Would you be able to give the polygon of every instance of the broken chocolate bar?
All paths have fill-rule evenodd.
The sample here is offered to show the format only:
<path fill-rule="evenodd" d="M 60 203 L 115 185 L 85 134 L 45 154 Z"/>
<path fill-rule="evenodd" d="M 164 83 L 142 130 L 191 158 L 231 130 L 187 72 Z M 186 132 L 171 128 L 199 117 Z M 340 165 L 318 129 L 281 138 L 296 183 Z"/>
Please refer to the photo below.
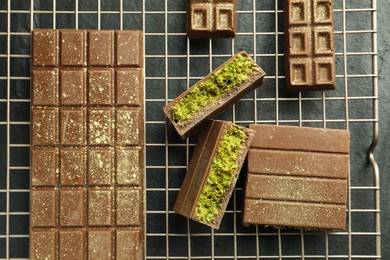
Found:
<path fill-rule="evenodd" d="M 255 131 L 234 124 L 230 122 L 209 120 L 201 131 L 197 145 L 186 175 L 174 207 L 174 211 L 182 215 L 201 223 L 212 227 L 218 229 L 241 169 Z"/>
<path fill-rule="evenodd" d="M 347 182 L 349 167 L 349 153 L 350 135 L 348 130 L 339 130 L 289 126 L 259 125 L 253 124 L 248 127 L 256 131 L 255 135 L 248 153 L 248 172 L 246 184 L 243 214 L 243 224 L 257 224 L 282 227 L 313 229 L 344 230 L 346 219 Z"/>
<path fill-rule="evenodd" d="M 331 90 L 335 89 L 336 80 L 335 79 L 335 58 L 334 35 L 333 6 L 333 0 L 284 0 L 285 38 L 285 58 L 286 78 L 287 90 L 292 91 L 315 90 Z"/>
<path fill-rule="evenodd" d="M 167 116 L 181 137 L 184 138 L 192 134 L 205 120 L 210 119 L 223 112 L 230 107 L 243 96 L 252 90 L 260 86 L 264 82 L 265 73 L 250 57 L 246 52 L 240 52 L 228 60 L 204 78 L 176 98 L 163 108 L 164 112 Z"/>
<path fill-rule="evenodd" d="M 237 6 L 236 0 L 187 0 L 187 36 L 190 38 L 233 38 L 236 34 L 236 4 Z"/>
<path fill-rule="evenodd" d="M 32 35 L 33 43 L 32 62 L 33 66 L 32 75 L 31 207 L 30 224 L 31 236 L 30 259 L 93 259 L 144 259 L 144 190 L 143 177 L 144 173 L 143 120 L 143 39 L 141 31 L 97 31 L 75 30 L 33 30 Z"/>

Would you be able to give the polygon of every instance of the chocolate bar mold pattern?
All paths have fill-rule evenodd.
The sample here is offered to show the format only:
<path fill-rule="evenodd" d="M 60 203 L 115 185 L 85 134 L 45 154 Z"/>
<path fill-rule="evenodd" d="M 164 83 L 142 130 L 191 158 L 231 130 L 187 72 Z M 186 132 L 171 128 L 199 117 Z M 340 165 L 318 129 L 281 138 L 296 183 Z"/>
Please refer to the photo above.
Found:
<path fill-rule="evenodd" d="M 31 221 L 31 259 L 139 259 L 143 258 L 144 208 L 143 201 L 143 69 L 142 31 L 38 30 L 33 30 L 32 115 Z"/>
<path fill-rule="evenodd" d="M 288 38 L 286 48 L 286 65 L 288 80 L 287 84 L 289 90 L 326 90 L 335 88 L 335 69 L 334 46 L 333 21 L 333 0 L 285 0 L 286 10 L 286 33 Z"/>
<path fill-rule="evenodd" d="M 235 37 L 236 27 L 236 0 L 187 0 L 187 33 L 189 38 L 212 38 L 217 37 L 228 38 Z"/>

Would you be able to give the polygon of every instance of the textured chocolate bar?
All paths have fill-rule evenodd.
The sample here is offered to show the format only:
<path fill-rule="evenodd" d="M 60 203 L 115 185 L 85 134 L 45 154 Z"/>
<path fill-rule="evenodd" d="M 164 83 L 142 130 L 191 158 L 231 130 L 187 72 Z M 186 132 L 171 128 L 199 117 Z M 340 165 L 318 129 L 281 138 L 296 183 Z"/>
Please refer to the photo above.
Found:
<path fill-rule="evenodd" d="M 338 130 L 302 127 L 265 125 L 250 125 L 249 128 L 255 130 L 256 133 L 248 153 L 248 172 L 246 184 L 243 217 L 243 224 L 257 224 L 308 229 L 320 229 L 341 230 L 345 228 L 346 217 L 347 181 L 349 166 L 349 151 L 350 135 L 348 130 Z"/>
<path fill-rule="evenodd" d="M 212 227 L 218 229 L 241 169 L 254 134 L 254 130 L 238 126 L 230 122 L 222 121 L 209 120 L 205 125 L 201 131 L 197 145 L 174 207 L 175 212 L 201 223 Z"/>
<path fill-rule="evenodd" d="M 187 0 L 187 36 L 190 38 L 233 38 L 236 34 L 236 0 Z"/>
<path fill-rule="evenodd" d="M 251 58 L 246 52 L 242 51 L 222 64 L 216 69 L 176 98 L 163 108 L 164 112 L 167 116 L 181 137 L 184 138 L 192 134 L 205 121 L 212 118 L 228 109 L 238 100 L 243 96 L 258 87 L 263 83 L 266 74 Z M 177 106 L 192 111 L 189 113 L 182 113 Z M 188 101 L 189 96 L 198 102 Z M 189 102 L 185 106 L 180 102 Z M 230 89 L 225 87 L 229 85 L 233 85 Z M 196 109 L 192 108 L 199 107 Z"/>
<path fill-rule="evenodd" d="M 142 32 L 136 31 L 38 30 L 34 30 L 32 34 L 33 44 L 32 65 L 32 128 L 31 171 L 31 211 L 30 222 L 31 238 L 30 255 L 31 259 L 143 259 L 144 251 L 144 193 L 143 174 L 144 170 L 143 123 L 143 51 Z"/>
<path fill-rule="evenodd" d="M 335 89 L 336 80 L 335 79 L 335 61 L 334 32 L 333 9 L 333 0 L 284 0 L 285 7 L 284 11 L 285 23 L 285 53 L 286 83 L 289 91 L 313 90 L 331 90 Z"/>

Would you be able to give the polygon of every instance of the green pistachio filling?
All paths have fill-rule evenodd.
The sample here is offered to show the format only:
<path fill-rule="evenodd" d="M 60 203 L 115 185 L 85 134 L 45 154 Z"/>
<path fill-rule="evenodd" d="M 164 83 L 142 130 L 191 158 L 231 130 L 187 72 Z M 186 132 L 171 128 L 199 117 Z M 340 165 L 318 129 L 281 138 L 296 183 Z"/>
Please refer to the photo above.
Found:
<path fill-rule="evenodd" d="M 248 80 L 254 69 L 257 65 L 249 57 L 238 55 L 226 64 L 219 70 L 206 80 L 201 83 L 193 89 L 183 98 L 176 104 L 172 107 L 171 112 L 172 119 L 179 124 L 184 122 L 191 118 L 193 115 L 203 107 L 206 106 L 217 99 L 227 94 L 230 90 Z"/>
<path fill-rule="evenodd" d="M 235 177 L 235 174 L 239 166 L 237 164 L 237 158 L 241 150 L 241 146 L 245 140 L 246 135 L 243 129 L 235 126 L 231 126 L 224 135 L 221 141 L 216 154 L 213 160 L 210 173 L 199 197 L 196 207 L 196 216 L 198 220 L 207 223 L 211 223 L 215 218 L 217 216 L 222 204 L 222 200 L 227 190 L 230 186 Z"/>

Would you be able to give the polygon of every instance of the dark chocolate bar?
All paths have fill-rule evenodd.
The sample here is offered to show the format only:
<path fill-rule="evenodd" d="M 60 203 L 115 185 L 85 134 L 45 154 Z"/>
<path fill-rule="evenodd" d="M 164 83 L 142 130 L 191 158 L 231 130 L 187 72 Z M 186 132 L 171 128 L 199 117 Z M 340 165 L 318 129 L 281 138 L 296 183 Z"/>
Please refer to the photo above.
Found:
<path fill-rule="evenodd" d="M 208 120 L 201 131 L 196 148 L 174 207 L 174 211 L 182 215 L 201 223 L 212 227 L 218 229 L 241 169 L 254 134 L 254 131 L 231 123 L 232 122 Z"/>
<path fill-rule="evenodd" d="M 181 137 L 184 138 L 192 134 L 205 120 L 210 119 L 230 108 L 233 104 L 243 96 L 261 85 L 264 81 L 265 73 L 250 57 L 247 53 L 243 51 L 235 55 L 190 88 L 177 97 L 162 109 L 167 116 Z"/>
<path fill-rule="evenodd" d="M 287 227 L 309 229 L 318 229 L 341 230 L 345 228 L 346 217 L 347 183 L 349 168 L 349 150 L 350 136 L 349 131 L 328 129 L 289 126 L 257 125 L 253 124 L 248 127 L 256 131 L 255 135 L 248 153 L 248 172 L 246 184 L 243 214 L 243 224 L 258 224 L 282 227 Z"/>
<path fill-rule="evenodd" d="M 32 123 L 31 176 L 30 255 L 31 259 L 144 259 L 144 190 L 143 177 L 144 173 L 143 120 L 144 116 L 143 99 L 143 39 L 141 31 L 97 31 L 75 30 L 33 30 L 32 35 L 33 42 L 32 61 Z"/>
<path fill-rule="evenodd" d="M 187 0 L 187 36 L 190 38 L 233 38 L 236 34 L 236 18 L 237 0 Z"/>
<path fill-rule="evenodd" d="M 335 77 L 335 58 L 334 35 L 333 6 L 333 0 L 284 0 L 285 38 L 285 58 L 286 78 L 287 90 L 292 91 L 315 90 L 331 90 L 335 89 L 336 80 Z"/>

